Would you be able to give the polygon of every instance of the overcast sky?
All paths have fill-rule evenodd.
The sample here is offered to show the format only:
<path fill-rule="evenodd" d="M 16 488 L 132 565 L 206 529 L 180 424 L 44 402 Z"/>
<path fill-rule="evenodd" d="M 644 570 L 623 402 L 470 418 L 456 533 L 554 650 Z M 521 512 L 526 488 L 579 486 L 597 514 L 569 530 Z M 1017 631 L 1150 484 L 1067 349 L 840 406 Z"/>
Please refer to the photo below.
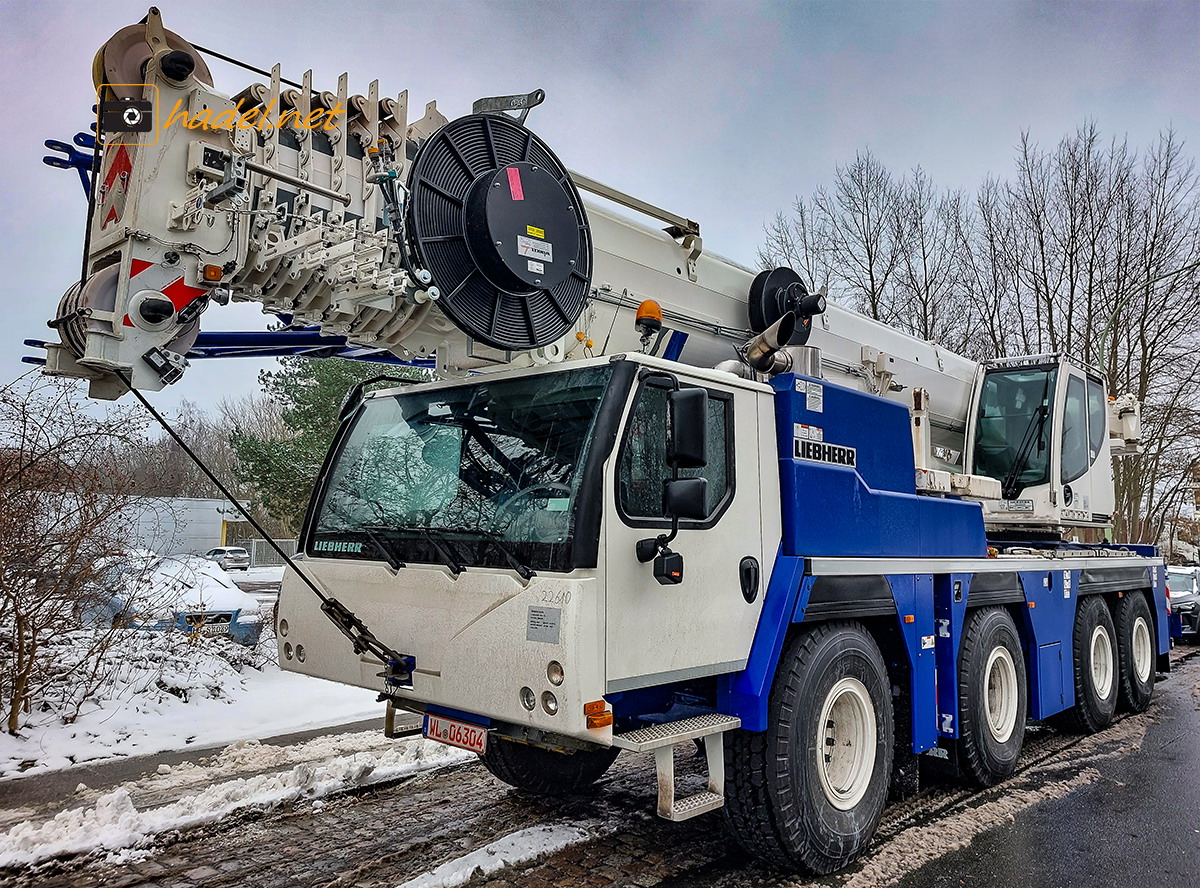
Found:
<path fill-rule="evenodd" d="M 897 173 L 920 163 L 941 186 L 973 188 L 989 173 L 1008 174 L 1021 130 L 1050 145 L 1087 119 L 1140 147 L 1173 126 L 1195 157 L 1200 136 L 1200 2 L 1068 2 L 588 3 L 291 2 L 159 2 L 165 23 L 186 39 L 268 69 L 277 60 L 291 80 L 312 66 L 317 89 L 335 89 L 338 74 L 349 71 L 351 93 L 378 77 L 384 95 L 409 89 L 411 118 L 432 98 L 450 119 L 468 113 L 475 98 L 545 88 L 548 98 L 527 121 L 570 167 L 701 223 L 706 248 L 751 265 L 766 222 L 798 194 L 808 194 L 865 146 Z M 0 64 L 6 88 L 7 133 L 0 147 L 0 290 L 6 315 L 0 331 L 0 383 L 22 373 L 23 338 L 49 336 L 45 324 L 79 269 L 85 203 L 76 174 L 41 165 L 44 138 L 69 139 L 90 122 L 92 57 L 113 32 L 144 17 L 146 2 L 62 3 L 0 1 Z M 167 408 L 186 398 L 205 406 L 254 389 L 260 361 L 196 361 L 179 384 L 152 398 Z M 251 307 L 213 307 L 204 315 L 204 329 L 261 329 L 265 318 Z M 210 59 L 217 88 L 231 94 L 258 77 Z"/>

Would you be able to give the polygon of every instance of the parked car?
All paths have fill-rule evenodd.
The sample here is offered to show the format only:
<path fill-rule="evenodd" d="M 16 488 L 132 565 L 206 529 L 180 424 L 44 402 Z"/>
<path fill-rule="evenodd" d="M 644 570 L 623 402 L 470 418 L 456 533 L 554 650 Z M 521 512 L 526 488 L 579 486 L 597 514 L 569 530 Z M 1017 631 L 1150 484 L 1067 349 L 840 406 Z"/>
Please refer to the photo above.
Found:
<path fill-rule="evenodd" d="M 1200 567 L 1168 566 L 1167 586 L 1170 591 L 1170 604 L 1173 618 L 1179 621 L 1183 637 L 1195 643 L 1200 643 Z"/>
<path fill-rule="evenodd" d="M 153 631 L 177 630 L 202 635 L 227 635 L 242 644 L 255 645 L 261 633 L 262 619 L 258 600 L 240 589 L 216 562 L 194 555 L 160 556 L 146 552 L 136 552 L 117 558 L 106 559 L 102 576 L 103 594 L 80 615 L 83 623 L 92 625 L 120 620 L 131 628 Z"/>
<path fill-rule="evenodd" d="M 239 547 L 218 547 L 208 551 L 203 557 L 208 560 L 215 562 L 224 570 L 248 570 L 250 565 L 250 557 L 246 549 Z"/>

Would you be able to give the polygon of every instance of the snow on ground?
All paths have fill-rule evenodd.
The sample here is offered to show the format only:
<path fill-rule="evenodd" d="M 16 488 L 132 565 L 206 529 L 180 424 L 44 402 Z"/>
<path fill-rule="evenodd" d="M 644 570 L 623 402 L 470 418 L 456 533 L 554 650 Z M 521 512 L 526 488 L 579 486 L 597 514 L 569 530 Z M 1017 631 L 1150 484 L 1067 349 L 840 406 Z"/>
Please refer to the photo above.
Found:
<path fill-rule="evenodd" d="M 64 725 L 63 708 L 49 701 L 28 716 L 18 737 L 0 733 L 0 779 L 67 768 L 86 762 L 197 747 L 215 746 L 250 738 L 259 739 L 295 731 L 337 725 L 383 715 L 376 693 L 281 671 L 273 662 L 274 638 L 267 632 L 255 651 L 223 638 L 205 638 L 192 645 L 183 633 L 127 630 L 109 656 L 114 674 L 98 700 L 86 704 L 75 723 Z M 70 650 L 63 651 L 63 662 L 71 662 Z"/>
<path fill-rule="evenodd" d="M 338 756 L 319 763 L 303 762 L 284 772 L 228 780 L 207 786 L 195 795 L 186 796 L 168 804 L 143 810 L 136 808 L 127 785 L 100 796 L 92 806 L 62 812 L 47 822 L 19 824 L 0 837 L 0 867 L 24 866 L 64 854 L 109 851 L 113 859 L 128 860 L 133 849 L 146 847 L 158 833 L 210 823 L 246 808 L 270 808 L 302 798 L 316 799 L 357 786 L 363 786 L 475 759 L 474 754 L 418 737 L 381 751 Z M 259 756 L 264 750 L 242 745 L 242 757 Z M 236 750 L 228 765 L 238 758 Z"/>
<path fill-rule="evenodd" d="M 282 582 L 284 567 L 280 566 L 267 566 L 251 567 L 244 571 L 238 571 L 231 575 L 238 582 L 273 582 L 278 583 Z"/>
<path fill-rule="evenodd" d="M 488 875 L 506 867 L 524 863 L 596 837 L 595 833 L 580 825 L 541 825 L 520 830 L 505 836 L 469 853 L 444 863 L 434 869 L 404 883 L 396 888 L 456 888 L 468 882 L 476 875 Z"/>

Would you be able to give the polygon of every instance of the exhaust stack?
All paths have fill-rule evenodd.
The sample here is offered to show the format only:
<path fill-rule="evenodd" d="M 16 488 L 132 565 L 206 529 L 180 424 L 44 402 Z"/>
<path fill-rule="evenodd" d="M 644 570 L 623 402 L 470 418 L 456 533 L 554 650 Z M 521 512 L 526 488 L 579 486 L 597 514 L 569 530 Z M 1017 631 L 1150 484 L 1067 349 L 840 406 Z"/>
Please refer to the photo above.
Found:
<path fill-rule="evenodd" d="M 787 311 L 776 322 L 747 342 L 740 352 L 741 359 L 750 367 L 759 372 L 774 374 L 788 372 L 792 367 L 792 356 L 784 350 L 795 332 L 798 317 L 794 311 Z"/>

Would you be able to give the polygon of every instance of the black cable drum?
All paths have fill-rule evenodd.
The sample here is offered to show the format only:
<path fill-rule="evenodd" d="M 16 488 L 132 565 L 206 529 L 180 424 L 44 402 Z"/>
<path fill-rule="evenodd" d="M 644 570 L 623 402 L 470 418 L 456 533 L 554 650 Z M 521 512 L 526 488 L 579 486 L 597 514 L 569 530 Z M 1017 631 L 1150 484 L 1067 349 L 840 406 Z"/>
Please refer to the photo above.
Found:
<path fill-rule="evenodd" d="M 429 271 L 442 294 L 436 305 L 467 335 L 497 349 L 520 350 L 544 346 L 564 336 L 577 321 L 590 289 L 592 254 L 590 231 L 583 205 L 566 169 L 545 144 L 529 130 L 504 116 L 481 114 L 462 117 L 444 126 L 420 148 L 409 177 L 408 237 L 418 264 Z"/>

